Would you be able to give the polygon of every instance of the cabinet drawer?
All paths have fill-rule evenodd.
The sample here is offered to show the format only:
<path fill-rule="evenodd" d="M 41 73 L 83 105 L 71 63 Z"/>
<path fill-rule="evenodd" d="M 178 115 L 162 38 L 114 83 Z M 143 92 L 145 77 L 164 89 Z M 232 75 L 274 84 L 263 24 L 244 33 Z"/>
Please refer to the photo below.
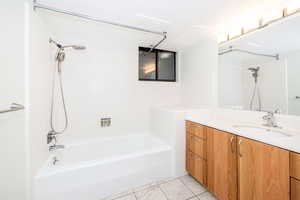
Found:
<path fill-rule="evenodd" d="M 203 139 L 189 133 L 187 135 L 187 141 L 189 151 L 190 151 L 196 154 L 202 158 L 206 160 L 206 140 Z"/>
<path fill-rule="evenodd" d="M 290 153 L 290 176 L 300 180 L 300 154 L 295 153 L 291 152 Z"/>
<path fill-rule="evenodd" d="M 293 178 L 291 178 L 291 200 L 299 200 L 300 198 L 300 181 L 297 180 Z"/>
<path fill-rule="evenodd" d="M 186 121 L 186 128 L 187 132 L 201 138 L 206 139 L 206 127 L 202 125 L 192 122 L 188 121 Z"/>
<path fill-rule="evenodd" d="M 187 167 L 188 171 L 192 177 L 193 176 L 197 181 L 199 181 L 201 184 L 206 185 L 207 181 L 206 172 L 207 165 L 206 161 L 196 154 L 193 154 L 195 153 L 189 151 L 187 154 L 188 154 L 187 163 L 188 166 Z"/>

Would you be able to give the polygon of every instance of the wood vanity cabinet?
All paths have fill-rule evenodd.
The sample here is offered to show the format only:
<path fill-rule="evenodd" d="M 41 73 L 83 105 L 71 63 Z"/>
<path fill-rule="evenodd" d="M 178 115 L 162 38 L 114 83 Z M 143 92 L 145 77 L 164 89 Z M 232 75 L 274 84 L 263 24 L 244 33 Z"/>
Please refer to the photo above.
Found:
<path fill-rule="evenodd" d="M 239 190 L 238 192 L 240 200 L 263 200 L 267 199 L 278 200 L 288 200 L 290 197 L 289 190 L 290 192 L 289 175 L 289 152 L 285 150 L 269 145 L 254 141 L 255 140 L 247 139 L 242 137 L 238 137 L 238 182 Z"/>
<path fill-rule="evenodd" d="M 291 153 L 286 150 L 249 139 L 237 136 L 233 134 L 207 127 L 190 121 L 186 121 L 186 127 L 187 149 L 186 153 L 187 157 L 186 162 L 186 166 L 188 173 L 201 183 L 220 200 L 300 200 L 300 154 Z"/>
<path fill-rule="evenodd" d="M 300 181 L 294 178 L 291 178 L 291 200 L 300 200 Z"/>
<path fill-rule="evenodd" d="M 202 184 L 205 185 L 207 184 L 207 171 L 206 150 L 206 127 L 192 122 L 186 121 L 186 148 L 187 146 L 186 155 L 187 159 L 186 160 L 186 169 L 191 176 L 192 176 L 198 181 Z"/>
<path fill-rule="evenodd" d="M 235 135 L 221 131 L 210 128 L 207 134 L 207 152 L 208 172 L 207 174 L 208 188 L 218 199 L 225 200 L 237 200 L 237 163 L 236 144 L 237 138 Z"/>
<path fill-rule="evenodd" d="M 300 200 L 300 154 L 294 153 L 295 152 L 290 152 L 290 165 L 291 187 L 291 200 Z"/>
<path fill-rule="evenodd" d="M 187 157 L 187 170 L 192 177 L 193 177 L 202 184 L 205 185 L 206 185 L 206 182 L 207 178 L 206 173 L 207 165 L 205 160 L 194 153 L 189 151 Z"/>

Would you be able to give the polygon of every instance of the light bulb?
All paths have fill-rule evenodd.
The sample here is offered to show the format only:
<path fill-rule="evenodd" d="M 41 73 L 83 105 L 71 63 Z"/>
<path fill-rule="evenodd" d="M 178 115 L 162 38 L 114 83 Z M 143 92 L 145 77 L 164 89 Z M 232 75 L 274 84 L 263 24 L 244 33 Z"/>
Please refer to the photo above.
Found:
<path fill-rule="evenodd" d="M 299 9 L 300 9 L 300 1 L 298 0 L 289 0 L 287 3 L 287 10 L 288 14 L 292 14 L 293 13 Z"/>

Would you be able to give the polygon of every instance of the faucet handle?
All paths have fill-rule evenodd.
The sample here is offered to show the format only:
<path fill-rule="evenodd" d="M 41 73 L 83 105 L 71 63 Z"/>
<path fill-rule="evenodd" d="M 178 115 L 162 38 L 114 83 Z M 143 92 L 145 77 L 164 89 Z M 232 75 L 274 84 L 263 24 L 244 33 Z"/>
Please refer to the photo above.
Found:
<path fill-rule="evenodd" d="M 274 115 L 274 112 L 273 111 L 269 111 L 265 110 L 266 111 L 262 111 L 267 113 L 267 117 L 269 115 Z"/>
<path fill-rule="evenodd" d="M 53 163 L 52 161 L 53 165 L 56 165 L 57 162 L 59 162 L 59 158 L 58 160 L 56 156 L 54 157 L 53 158 Z"/>
<path fill-rule="evenodd" d="M 268 113 L 262 117 L 264 119 L 262 120 L 268 121 L 272 119 L 273 117 L 274 119 L 274 112 L 270 111 L 264 111 Z"/>
<path fill-rule="evenodd" d="M 56 133 L 52 130 L 48 132 L 47 137 L 47 144 L 49 144 L 54 140 L 56 144 L 57 140 L 56 137 Z"/>
<path fill-rule="evenodd" d="M 281 111 L 278 107 L 274 112 L 274 114 L 281 114 Z"/>
<path fill-rule="evenodd" d="M 281 112 L 282 111 L 278 108 L 273 111 L 266 110 L 262 110 L 262 111 L 267 113 L 269 115 L 280 114 Z"/>

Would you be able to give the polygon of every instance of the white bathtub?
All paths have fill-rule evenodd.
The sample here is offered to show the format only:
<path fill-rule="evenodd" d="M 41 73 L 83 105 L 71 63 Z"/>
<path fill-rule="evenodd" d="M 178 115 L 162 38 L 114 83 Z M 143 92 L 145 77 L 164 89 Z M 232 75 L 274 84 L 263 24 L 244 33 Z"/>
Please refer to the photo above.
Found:
<path fill-rule="evenodd" d="M 157 138 L 149 135 L 132 135 L 131 136 L 111 138 L 103 140 L 95 140 L 79 144 L 75 144 L 67 145 L 65 149 L 60 152 L 56 155 L 59 161 L 54 167 L 52 162 L 53 154 L 48 161 L 35 178 L 35 185 L 34 190 L 35 200 L 97 200 L 108 195 L 120 192 L 149 183 L 165 179 L 172 177 L 172 148 Z"/>

